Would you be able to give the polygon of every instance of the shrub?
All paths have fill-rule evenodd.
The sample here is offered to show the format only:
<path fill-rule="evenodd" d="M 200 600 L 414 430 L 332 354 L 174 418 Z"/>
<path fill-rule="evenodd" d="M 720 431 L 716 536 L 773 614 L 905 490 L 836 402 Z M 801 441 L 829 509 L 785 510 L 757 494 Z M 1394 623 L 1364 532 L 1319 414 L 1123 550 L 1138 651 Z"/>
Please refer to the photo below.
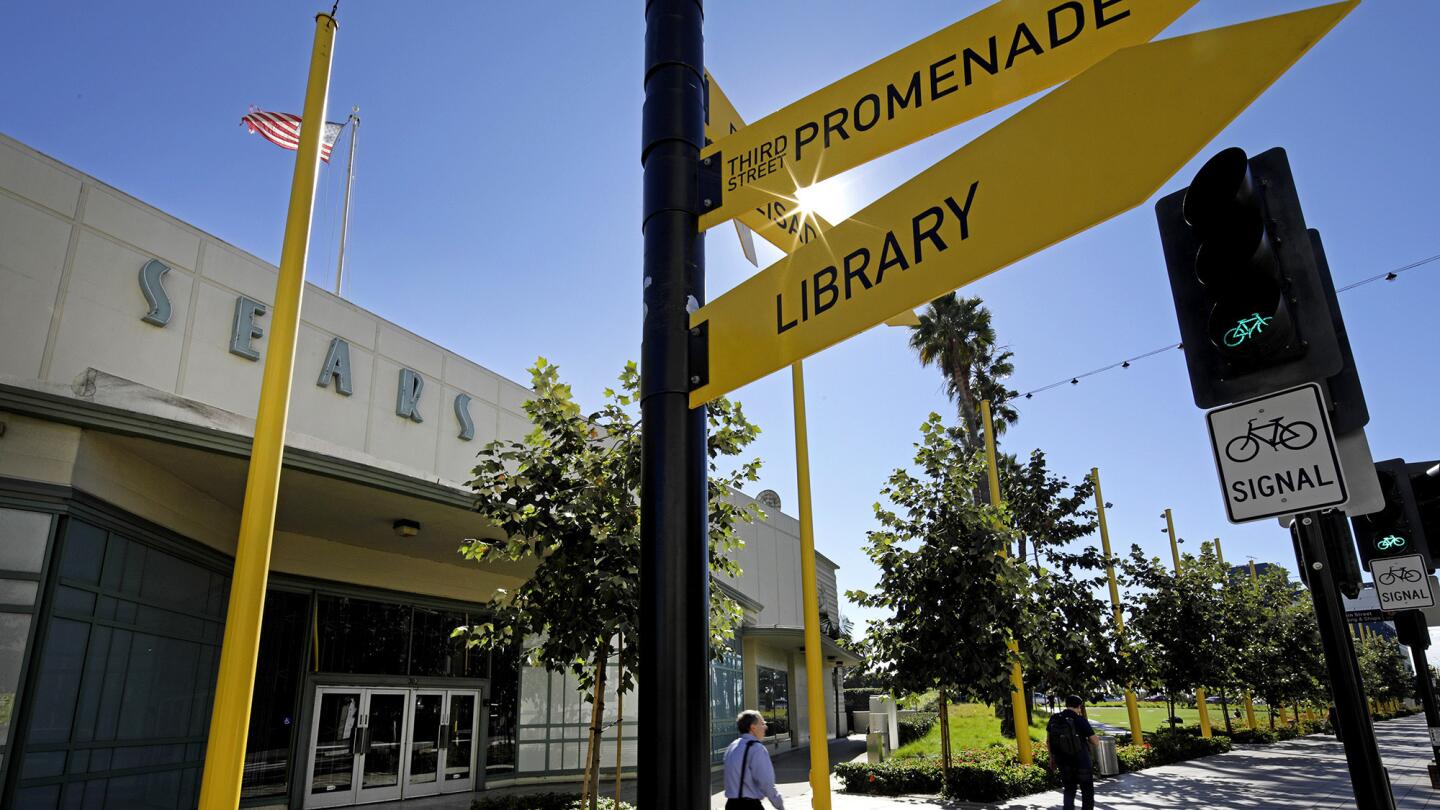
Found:
<path fill-rule="evenodd" d="M 1017 761 L 1013 748 L 1005 745 L 997 745 L 982 749 L 963 749 L 951 767 L 949 778 L 944 787 L 944 795 L 952 800 L 991 802 L 1043 791 L 1053 786 L 1053 779 L 1042 764 L 1022 765 Z"/>
<path fill-rule="evenodd" d="M 471 810 L 579 810 L 586 806 L 581 803 L 581 797 L 576 794 L 550 792 L 524 795 L 507 795 L 482 798 L 472 802 Z M 634 810 L 634 806 L 626 802 L 617 802 L 612 798 L 600 797 L 598 803 L 599 810 Z"/>
<path fill-rule="evenodd" d="M 869 711 L 869 698 L 873 695 L 885 695 L 885 691 L 867 687 L 856 687 L 843 689 L 846 711 Z"/>
<path fill-rule="evenodd" d="M 1271 731 L 1263 728 L 1252 730 L 1248 728 L 1235 729 L 1230 736 L 1233 743 L 1240 744 L 1273 744 L 1280 739 L 1278 732 Z"/>
<path fill-rule="evenodd" d="M 1153 750 L 1149 744 L 1133 745 L 1117 745 L 1116 751 L 1121 773 L 1129 773 L 1151 767 L 1155 764 Z"/>
<path fill-rule="evenodd" d="M 909 743 L 926 737 L 938 722 L 938 715 L 922 715 L 898 717 L 899 745 L 903 746 Z"/>
<path fill-rule="evenodd" d="M 1153 734 L 1148 737 L 1153 757 L 1153 764 L 1160 765 L 1223 753 L 1231 751 L 1231 739 L 1219 734 L 1207 740 L 1188 729 L 1183 730 L 1162 730 Z"/>
<path fill-rule="evenodd" d="M 837 764 L 834 769 L 836 776 L 840 778 L 847 792 L 880 795 L 899 795 L 909 793 L 938 793 L 942 785 L 942 770 L 937 760 L 906 759 L 890 761 L 878 764 L 855 762 Z"/>

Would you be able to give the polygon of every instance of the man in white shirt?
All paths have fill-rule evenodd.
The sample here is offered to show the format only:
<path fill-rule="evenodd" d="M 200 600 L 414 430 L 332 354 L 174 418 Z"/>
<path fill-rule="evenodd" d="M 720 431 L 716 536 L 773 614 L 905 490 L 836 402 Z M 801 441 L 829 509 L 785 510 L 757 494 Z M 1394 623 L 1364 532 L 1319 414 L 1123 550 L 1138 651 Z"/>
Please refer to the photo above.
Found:
<path fill-rule="evenodd" d="M 768 751 L 762 742 L 766 733 L 766 722 L 758 711 L 746 710 L 737 717 L 737 729 L 740 735 L 727 749 L 724 759 L 724 787 L 727 800 L 726 810 L 762 810 L 761 796 L 768 798 L 776 810 L 784 810 L 783 800 L 776 788 L 774 770 Z"/>

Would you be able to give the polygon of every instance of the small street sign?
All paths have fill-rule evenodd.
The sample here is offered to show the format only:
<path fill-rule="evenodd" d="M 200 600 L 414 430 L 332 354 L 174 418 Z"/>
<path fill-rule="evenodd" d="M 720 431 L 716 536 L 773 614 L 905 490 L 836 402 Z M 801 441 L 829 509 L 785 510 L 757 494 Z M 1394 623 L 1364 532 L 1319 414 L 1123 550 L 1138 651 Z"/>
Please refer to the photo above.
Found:
<path fill-rule="evenodd" d="M 1298 387 L 1209 411 L 1206 416 L 1229 519 L 1238 523 L 1344 505 L 1348 497 L 1336 447 L 1319 385 L 1308 383 Z"/>
<path fill-rule="evenodd" d="M 1435 607 L 1435 601 L 1423 559 L 1420 555 L 1401 556 L 1372 560 L 1371 571 L 1382 608 L 1388 612 Z"/>
<path fill-rule="evenodd" d="M 702 149 L 701 159 L 712 159 L 720 180 L 720 197 L 699 221 L 705 230 L 754 208 L 766 211 L 776 204 L 792 207 L 797 187 L 805 187 L 1067 80 L 1121 48 L 1147 42 L 1193 6 L 1198 0 L 1095 0 L 1074 3 L 1051 0 L 1003 0 L 904 48 Z"/>
<path fill-rule="evenodd" d="M 692 329 L 708 323 L 708 374 L 690 394 L 693 408 L 826 348 L 1141 204 L 1355 6 L 1348 2 L 1123 49 L 1053 91 L 847 220 L 691 314 Z"/>

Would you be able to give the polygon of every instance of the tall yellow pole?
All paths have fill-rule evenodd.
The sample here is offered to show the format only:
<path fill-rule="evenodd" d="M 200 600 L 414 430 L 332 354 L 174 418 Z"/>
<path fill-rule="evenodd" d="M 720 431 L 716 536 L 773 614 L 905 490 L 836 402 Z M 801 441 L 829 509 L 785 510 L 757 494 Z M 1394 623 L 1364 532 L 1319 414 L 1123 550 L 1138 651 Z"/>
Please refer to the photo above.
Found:
<path fill-rule="evenodd" d="M 336 22 L 329 14 L 316 16 L 316 27 L 280 264 L 236 552 L 199 802 L 202 810 L 221 810 L 238 807 L 259 639 L 266 589 L 306 259 L 324 123 Z"/>
<path fill-rule="evenodd" d="M 810 782 L 812 789 L 812 809 L 817 810 L 830 810 L 831 804 L 824 686 L 815 553 L 813 531 L 803 370 L 802 363 L 798 361 L 792 365 L 792 375 L 797 477 L 798 481 L 806 674 L 807 705 L 810 740 Z"/>
<path fill-rule="evenodd" d="M 1106 562 L 1108 581 L 1114 619 L 1118 634 L 1124 635 L 1124 620 L 1118 593 L 1118 585 L 1115 573 L 1111 544 L 1108 535 L 1108 527 L 1098 468 L 1092 468 L 1091 475 L 1094 488 L 1099 528 Z M 1132 687 L 1127 684 L 1125 691 L 1125 697 L 1131 732 L 1131 743 L 1137 745 L 1143 743 L 1143 731 L 1136 696 Z"/>
<path fill-rule="evenodd" d="M 1253 703 L 1253 697 L 1250 691 L 1247 690 L 1244 695 L 1244 700 L 1248 728 L 1255 731 L 1258 727 L 1255 715 Z M 1258 583 L 1254 561 L 1250 559 L 1249 564 L 1249 568 L 1252 587 L 1255 587 Z"/>
<path fill-rule="evenodd" d="M 1033 760 L 1031 741 L 1029 735 L 1028 706 L 1024 688 L 1022 669 L 1018 659 L 1018 642 L 1012 637 L 1008 644 L 1013 657 L 1011 666 L 1012 710 L 1016 736 L 1018 758 L 1022 764 L 1031 764 Z M 1002 503 L 990 400 L 982 400 L 980 404 L 982 413 L 991 505 L 999 507 Z M 1008 557 L 1008 543 L 1002 546 L 1002 554 Z"/>
<path fill-rule="evenodd" d="M 1206 690 L 1202 687 L 1197 687 L 1196 692 L 1197 707 L 1202 738 L 1212 738 L 1212 732 L 1208 710 Z M 1168 507 L 1164 511 L 1164 517 L 1166 521 L 1166 530 L 1169 538 L 1173 556 L 1176 576 L 1179 577 L 1181 573 L 1181 558 L 1178 549 L 1178 544 L 1174 528 L 1172 511 Z"/>

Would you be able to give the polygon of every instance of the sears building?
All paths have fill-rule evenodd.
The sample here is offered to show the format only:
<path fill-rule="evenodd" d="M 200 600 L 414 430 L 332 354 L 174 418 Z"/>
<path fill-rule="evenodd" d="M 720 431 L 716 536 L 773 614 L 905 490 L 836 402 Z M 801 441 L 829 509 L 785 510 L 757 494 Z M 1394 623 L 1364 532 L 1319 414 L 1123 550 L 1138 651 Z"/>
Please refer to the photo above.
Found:
<path fill-rule="evenodd" d="M 0 135 L 0 806 L 8 808 L 191 808 L 196 804 L 276 275 L 274 266 L 9 138 Z M 522 566 L 465 562 L 455 551 L 462 538 L 497 535 L 471 508 L 465 482 L 481 445 L 527 434 L 527 388 L 312 285 L 305 291 L 270 577 L 249 727 L 243 806 L 308 808 L 341 806 L 577 778 L 585 758 L 588 714 L 573 678 L 523 666 L 518 655 L 469 652 L 450 638 L 452 628 L 482 618 L 496 589 L 512 589 L 528 575 Z M 742 706 L 766 710 L 780 748 L 808 744 L 797 522 L 770 508 L 767 521 L 743 527 L 742 577 L 717 583 L 745 607 L 744 627 L 711 674 L 713 748 L 721 751 Z M 637 699 L 627 695 L 624 736 L 617 740 L 613 693 L 600 757 L 605 768 L 634 768 Z M 827 723 L 832 734 L 847 731 L 836 702 L 838 667 L 854 659 L 825 639 Z M 821 612 L 838 617 L 834 563 L 819 557 Z M 545 347 L 505 348 L 528 359 Z"/>

